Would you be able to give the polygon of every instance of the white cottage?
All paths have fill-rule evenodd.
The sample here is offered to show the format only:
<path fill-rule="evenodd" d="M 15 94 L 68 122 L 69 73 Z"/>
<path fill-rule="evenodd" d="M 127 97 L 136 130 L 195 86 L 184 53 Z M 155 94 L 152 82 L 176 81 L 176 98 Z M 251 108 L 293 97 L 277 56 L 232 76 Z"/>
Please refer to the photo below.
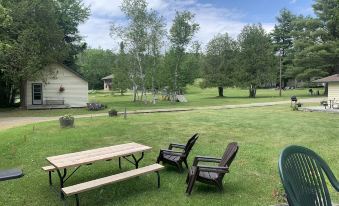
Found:
<path fill-rule="evenodd" d="M 26 105 L 27 109 L 59 108 L 81 107 L 85 107 L 88 100 L 88 82 L 79 74 L 75 71 L 63 65 L 57 64 L 52 64 L 45 69 L 53 71 L 53 75 L 46 80 L 31 81 L 27 81 L 26 86 Z"/>
<path fill-rule="evenodd" d="M 331 76 L 330 76 L 320 79 L 314 81 L 314 82 L 319 83 L 328 83 L 328 100 L 335 100 L 339 101 L 339 74 L 335 74 Z"/>
<path fill-rule="evenodd" d="M 114 76 L 112 75 L 108 75 L 110 76 L 107 76 L 101 79 L 104 81 L 104 91 L 107 91 L 112 90 L 112 84 L 113 78 Z"/>

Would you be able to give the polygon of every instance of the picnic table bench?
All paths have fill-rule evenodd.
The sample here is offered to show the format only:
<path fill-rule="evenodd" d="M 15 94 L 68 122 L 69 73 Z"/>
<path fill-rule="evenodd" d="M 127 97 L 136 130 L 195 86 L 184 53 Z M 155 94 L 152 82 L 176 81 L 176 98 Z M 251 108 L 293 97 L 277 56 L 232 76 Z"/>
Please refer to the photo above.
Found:
<path fill-rule="evenodd" d="M 132 142 L 132 143 L 123 144 L 100 148 L 78 152 L 72 153 L 49 157 L 46 158 L 51 165 L 43 167 L 41 168 L 49 173 L 49 183 L 52 187 L 52 172 L 56 171 L 60 181 L 60 195 L 63 200 L 65 196 L 75 195 L 78 206 L 79 202 L 78 193 L 79 193 L 109 184 L 145 174 L 152 172 L 156 172 L 158 176 L 158 186 L 160 186 L 160 177 L 158 172 L 163 166 L 156 164 L 140 168 L 139 167 L 139 162 L 144 158 L 144 152 L 149 151 L 151 147 Z M 72 186 L 64 187 L 67 180 L 83 165 L 89 165 L 98 161 L 109 161 L 115 158 L 119 158 L 119 167 L 121 170 L 121 158 L 125 159 L 129 162 L 135 165 L 136 169 L 91 181 Z M 71 174 L 67 176 L 68 169 L 75 168 Z M 142 153 L 139 158 L 136 157 L 135 153 Z"/>
<path fill-rule="evenodd" d="M 78 194 L 84 192 L 104 186 L 125 180 L 135 177 L 154 172 L 157 174 L 158 180 L 158 188 L 160 188 L 160 178 L 159 171 L 165 167 L 159 164 L 153 164 L 151 165 L 132 170 L 113 175 L 90 181 L 71 186 L 66 187 L 62 188 L 62 192 L 67 196 L 75 195 L 76 201 L 76 205 L 79 206 L 79 199 Z"/>

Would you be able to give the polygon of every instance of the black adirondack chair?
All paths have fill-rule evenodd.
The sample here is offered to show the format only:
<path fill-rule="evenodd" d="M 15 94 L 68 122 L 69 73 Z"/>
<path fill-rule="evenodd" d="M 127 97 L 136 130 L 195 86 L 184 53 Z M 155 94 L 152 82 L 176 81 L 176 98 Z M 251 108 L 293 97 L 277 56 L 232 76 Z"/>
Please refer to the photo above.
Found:
<path fill-rule="evenodd" d="M 331 200 L 324 176 L 325 173 L 329 181 L 337 192 L 339 192 L 339 183 L 338 181 L 327 164 L 322 158 L 313 151 L 304 147 L 292 145 L 284 149 L 280 155 L 279 164 L 279 171 L 280 177 L 287 195 L 287 199 L 290 206 L 332 206 Z"/>
<path fill-rule="evenodd" d="M 186 144 L 182 144 L 172 143 L 169 145 L 168 149 L 161 149 L 159 155 L 157 159 L 157 163 L 161 162 L 170 164 L 175 166 L 180 170 L 178 171 L 182 171 L 182 164 L 183 162 L 188 169 L 187 158 L 191 150 L 199 136 L 197 132 L 190 138 Z M 181 151 L 176 150 L 172 150 L 175 148 L 180 150 Z"/>
<path fill-rule="evenodd" d="M 195 157 L 192 167 L 189 172 L 186 180 L 187 186 L 186 193 L 191 194 L 193 186 L 196 181 L 217 186 L 222 192 L 223 186 L 222 181 L 225 174 L 229 172 L 229 168 L 235 157 L 238 151 L 239 147 L 236 142 L 231 142 L 227 147 L 222 157 L 222 158 L 209 157 L 203 156 L 199 156 Z M 209 162 L 219 163 L 218 166 L 213 166 L 201 165 L 202 162 L 208 163 Z"/>

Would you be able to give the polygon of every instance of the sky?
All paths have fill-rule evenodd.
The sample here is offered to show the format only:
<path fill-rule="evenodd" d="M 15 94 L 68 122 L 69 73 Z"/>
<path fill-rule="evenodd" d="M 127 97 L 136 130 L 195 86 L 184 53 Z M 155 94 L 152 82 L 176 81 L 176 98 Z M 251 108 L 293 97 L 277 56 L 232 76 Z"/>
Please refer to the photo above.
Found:
<path fill-rule="evenodd" d="M 155 10 L 164 17 L 168 31 L 171 25 L 176 11 L 188 10 L 195 14 L 195 21 L 200 24 L 200 29 L 195 36 L 195 40 L 197 40 L 204 45 L 217 34 L 227 32 L 231 37 L 236 38 L 245 24 L 261 23 L 264 29 L 268 32 L 272 31 L 276 22 L 276 18 L 282 8 L 286 8 L 290 10 L 295 14 L 309 15 L 313 15 L 312 5 L 314 0 L 147 0 L 149 7 Z M 79 26 L 80 34 L 83 36 L 89 47 L 94 48 L 98 48 L 109 49 L 117 51 L 120 40 L 109 35 L 112 22 L 119 25 L 123 25 L 126 21 L 124 15 L 120 10 L 121 0 L 84 0 L 85 5 L 89 6 L 91 10 L 91 14 L 88 20 Z"/>

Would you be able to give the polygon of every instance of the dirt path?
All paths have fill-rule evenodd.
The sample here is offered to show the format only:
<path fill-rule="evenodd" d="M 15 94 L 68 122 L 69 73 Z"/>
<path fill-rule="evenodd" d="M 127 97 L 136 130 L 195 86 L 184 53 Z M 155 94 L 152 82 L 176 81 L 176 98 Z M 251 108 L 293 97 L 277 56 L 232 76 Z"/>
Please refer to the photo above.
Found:
<path fill-rule="evenodd" d="M 208 110 L 231 109 L 242 108 L 261 107 L 279 105 L 286 104 L 290 104 L 290 101 L 278 101 L 276 102 L 270 102 L 256 103 L 244 104 L 232 105 L 212 106 L 198 107 L 186 108 L 178 108 L 143 110 L 128 111 L 127 114 L 140 114 L 150 113 L 173 112 L 180 112 L 198 110 Z M 29 124 L 42 122 L 58 120 L 60 117 L 11 117 L 1 118 L 0 116 L 0 131 L 3 130 Z M 106 116 L 108 113 L 98 113 L 96 114 L 75 115 L 75 118 L 86 118 L 93 117 Z M 323 98 L 310 98 L 301 100 L 301 102 L 306 103 L 316 103 L 320 102 Z M 120 114 L 124 114 L 121 111 Z"/>

